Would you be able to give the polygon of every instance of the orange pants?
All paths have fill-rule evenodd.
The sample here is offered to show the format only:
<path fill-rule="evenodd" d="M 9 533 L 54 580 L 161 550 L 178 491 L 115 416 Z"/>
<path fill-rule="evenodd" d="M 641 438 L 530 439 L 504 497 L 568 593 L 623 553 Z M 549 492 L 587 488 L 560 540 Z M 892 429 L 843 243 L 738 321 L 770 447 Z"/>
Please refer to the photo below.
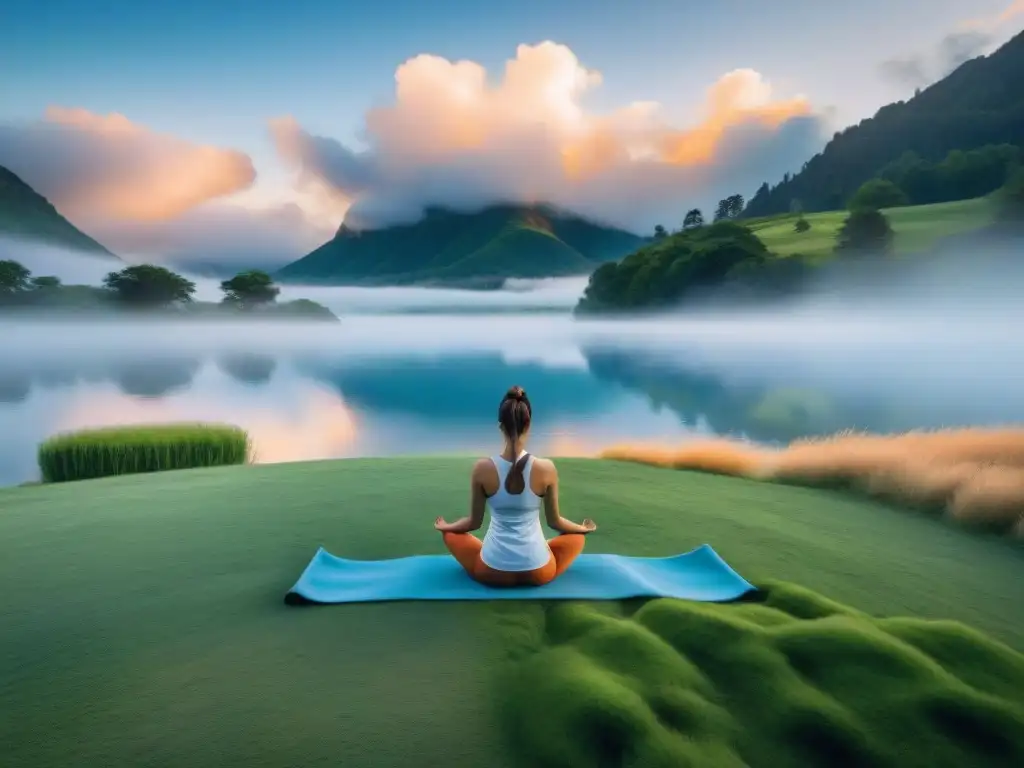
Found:
<path fill-rule="evenodd" d="M 561 534 L 548 541 L 551 557 L 546 565 L 533 570 L 514 572 L 495 570 L 481 560 L 482 541 L 469 533 L 457 533 L 445 532 L 443 536 L 444 542 L 449 551 L 473 579 L 490 586 L 539 586 L 550 582 L 563 573 L 583 550 L 585 541 L 585 534 Z"/>

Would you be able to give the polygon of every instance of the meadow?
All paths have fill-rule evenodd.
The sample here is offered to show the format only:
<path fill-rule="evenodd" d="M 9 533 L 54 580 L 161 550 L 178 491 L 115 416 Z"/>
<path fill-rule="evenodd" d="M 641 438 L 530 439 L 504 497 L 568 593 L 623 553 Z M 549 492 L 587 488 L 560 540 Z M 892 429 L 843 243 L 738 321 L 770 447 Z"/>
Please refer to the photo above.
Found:
<path fill-rule="evenodd" d="M 894 247 L 897 254 L 909 254 L 925 251 L 942 238 L 982 228 L 992 222 L 994 213 L 991 201 L 986 197 L 943 203 L 895 208 L 883 210 L 895 233 Z M 802 233 L 796 232 L 794 226 L 800 216 L 796 214 L 747 220 L 743 222 L 761 239 L 769 250 L 782 256 L 799 254 L 812 259 L 824 259 L 831 256 L 836 243 L 836 236 L 849 212 L 839 210 L 803 215 L 812 228 Z"/>
<path fill-rule="evenodd" d="M 457 515 L 464 509 L 468 458 L 396 458 L 199 469 L 0 490 L 0 578 L 9 586 L 0 600 L 0 736 L 7 766 L 208 765 L 230 766 L 327 765 L 582 765 L 1005 765 L 1024 758 L 1024 608 L 1019 589 L 1021 548 L 1008 540 L 964 532 L 939 520 L 840 493 L 609 461 L 559 460 L 565 514 L 599 522 L 587 551 L 657 556 L 674 554 L 708 541 L 733 567 L 764 590 L 762 602 L 715 606 L 662 600 L 609 603 L 407 603 L 291 608 L 282 599 L 319 545 L 342 557 L 383 558 L 444 551 L 431 525 L 436 514 Z"/>

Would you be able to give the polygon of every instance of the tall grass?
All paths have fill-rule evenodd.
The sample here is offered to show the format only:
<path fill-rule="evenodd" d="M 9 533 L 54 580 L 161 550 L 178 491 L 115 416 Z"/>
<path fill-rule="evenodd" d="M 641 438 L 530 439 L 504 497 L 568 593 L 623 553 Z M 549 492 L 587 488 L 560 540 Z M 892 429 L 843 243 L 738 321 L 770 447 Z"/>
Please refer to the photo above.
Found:
<path fill-rule="evenodd" d="M 177 424 L 129 426 L 88 430 L 57 435 L 43 442 L 38 448 L 38 462 L 43 482 L 62 482 L 97 478 L 109 476 L 193 468 L 243 464 L 250 458 L 251 446 L 248 434 L 240 428 L 228 425 L 187 423 Z"/>
<path fill-rule="evenodd" d="M 675 448 L 634 445 L 614 447 L 603 452 L 601 457 L 682 469 L 689 469 L 799 485 L 844 487 L 899 503 L 937 511 L 958 521 L 1024 538 L 1024 429 L 953 429 L 892 435 L 843 433 L 827 438 L 799 440 L 778 451 L 725 440 L 697 442 Z"/>

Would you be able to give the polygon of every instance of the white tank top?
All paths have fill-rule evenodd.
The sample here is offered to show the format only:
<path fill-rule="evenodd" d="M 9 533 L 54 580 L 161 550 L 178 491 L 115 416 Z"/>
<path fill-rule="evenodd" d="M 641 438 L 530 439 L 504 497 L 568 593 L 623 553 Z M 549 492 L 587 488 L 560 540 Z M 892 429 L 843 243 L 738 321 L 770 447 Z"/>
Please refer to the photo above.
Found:
<path fill-rule="evenodd" d="M 528 459 L 524 468 L 525 488 L 521 494 L 512 495 L 504 488 L 506 478 L 513 464 L 497 455 L 491 459 L 498 471 L 499 489 L 488 501 L 491 512 L 489 527 L 483 543 L 481 558 L 486 565 L 495 570 L 514 572 L 534 570 L 547 564 L 551 555 L 540 520 L 541 498 L 533 492 L 530 485 L 533 457 Z M 525 452 L 519 454 L 520 459 Z"/>

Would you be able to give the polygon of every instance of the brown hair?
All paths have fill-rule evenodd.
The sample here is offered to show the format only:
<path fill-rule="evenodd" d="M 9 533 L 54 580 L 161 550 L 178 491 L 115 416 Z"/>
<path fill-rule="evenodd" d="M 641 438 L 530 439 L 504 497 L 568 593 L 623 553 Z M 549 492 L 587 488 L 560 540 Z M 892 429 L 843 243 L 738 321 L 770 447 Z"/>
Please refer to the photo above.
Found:
<path fill-rule="evenodd" d="M 513 465 L 505 480 L 505 490 L 512 495 L 521 494 L 525 489 L 524 469 L 530 454 L 525 454 L 516 461 L 516 455 L 519 439 L 530 427 L 532 416 L 532 406 L 523 388 L 519 386 L 512 386 L 499 404 L 498 419 L 502 430 L 510 442 L 513 459 Z"/>

